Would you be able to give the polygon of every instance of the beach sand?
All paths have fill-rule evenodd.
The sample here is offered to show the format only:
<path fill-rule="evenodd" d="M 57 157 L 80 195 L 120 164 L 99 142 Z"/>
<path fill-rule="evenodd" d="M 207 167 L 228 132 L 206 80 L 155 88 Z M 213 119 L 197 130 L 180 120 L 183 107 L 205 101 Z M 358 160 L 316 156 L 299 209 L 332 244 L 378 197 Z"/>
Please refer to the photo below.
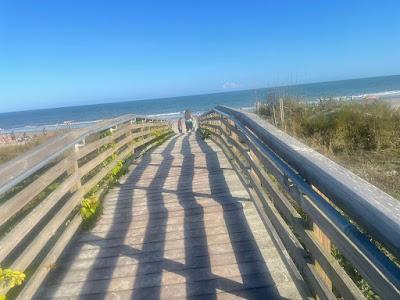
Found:
<path fill-rule="evenodd" d="M 400 98 L 390 98 L 386 99 L 382 99 L 387 102 L 393 107 L 397 109 L 399 109 L 400 107 Z"/>

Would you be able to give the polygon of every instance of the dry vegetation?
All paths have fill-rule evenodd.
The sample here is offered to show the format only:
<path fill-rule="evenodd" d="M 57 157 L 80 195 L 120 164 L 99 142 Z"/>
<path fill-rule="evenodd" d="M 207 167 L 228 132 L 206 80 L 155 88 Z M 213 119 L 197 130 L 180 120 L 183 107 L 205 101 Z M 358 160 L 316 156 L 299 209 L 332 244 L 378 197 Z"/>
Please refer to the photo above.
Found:
<path fill-rule="evenodd" d="M 386 102 L 378 101 L 373 102 L 328 100 L 316 103 L 306 103 L 288 98 L 277 101 L 277 96 L 269 101 L 257 105 L 257 113 L 291 135 L 301 140 L 313 148 L 337 162 L 396 198 L 400 200 L 400 109 L 389 106 Z M 379 296 L 375 293 L 365 280 L 353 266 L 336 248 L 332 246 L 332 254 L 368 299 L 379 300 Z M 375 244 L 398 265 L 398 260 L 385 250 L 380 243 Z"/>
<path fill-rule="evenodd" d="M 291 135 L 296 137 L 333 160 L 351 170 L 358 175 L 396 198 L 400 200 L 400 109 L 395 109 L 382 101 L 365 102 L 357 101 L 341 101 L 329 100 L 316 103 L 305 103 L 287 98 L 283 100 L 284 121 L 281 120 L 279 101 L 271 101 L 258 105 L 257 112 L 264 117 Z"/>
<path fill-rule="evenodd" d="M 42 135 L 38 135 L 28 142 L 15 144 L 5 145 L 0 145 L 0 165 L 8 161 L 13 159 L 18 156 L 26 152 L 43 143 L 52 138 L 57 134 L 54 133 L 50 133 L 52 134 Z"/>

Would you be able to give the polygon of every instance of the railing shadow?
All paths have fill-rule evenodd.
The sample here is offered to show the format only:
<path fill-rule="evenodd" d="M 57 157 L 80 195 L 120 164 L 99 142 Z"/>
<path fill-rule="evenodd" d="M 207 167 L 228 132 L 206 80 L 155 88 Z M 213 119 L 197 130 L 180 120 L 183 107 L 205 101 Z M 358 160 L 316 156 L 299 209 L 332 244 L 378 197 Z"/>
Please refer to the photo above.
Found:
<path fill-rule="evenodd" d="M 134 260 L 136 271 L 130 272 L 124 287 L 117 291 L 116 297 L 136 299 L 158 299 L 162 296 L 162 287 L 169 284 L 163 281 L 163 272 L 173 273 L 184 278 L 185 291 L 176 296 L 184 296 L 194 299 L 215 299 L 217 294 L 221 292 L 249 299 L 281 299 L 273 279 L 263 259 L 240 203 L 241 198 L 232 195 L 216 152 L 206 143 L 193 134 L 173 138 L 160 154 L 163 159 L 158 166 L 152 166 L 157 169 L 148 186 L 144 187 L 137 183 L 143 178 L 146 168 L 153 163 L 150 155 L 146 155 L 135 168 L 121 188 L 115 203 L 115 211 L 111 221 L 111 225 L 104 238 L 88 233 L 90 239 L 75 245 L 69 258 L 72 262 L 85 244 L 94 245 L 99 249 L 95 259 L 79 291 L 80 299 L 102 299 L 109 296 L 108 292 L 120 259 L 124 257 Z M 168 232 L 168 241 L 166 232 L 171 217 L 165 205 L 166 186 L 174 160 L 172 152 L 178 141 L 182 143 L 180 151 L 182 162 L 175 192 L 169 200 L 176 199 L 183 209 L 183 258 L 169 258 L 166 254 L 166 244 L 177 242 L 177 248 L 171 250 L 182 251 L 179 247 L 182 235 Z M 140 190 L 145 192 L 146 201 L 143 205 L 148 213 L 140 248 L 127 242 L 132 234 L 131 224 L 138 219 L 135 215 L 135 194 Z M 210 240 L 216 238 L 221 233 L 210 231 L 211 223 L 206 224 L 205 215 L 205 207 L 197 201 L 197 197 L 205 197 L 208 205 L 215 205 L 222 213 L 223 223 L 226 228 L 222 232 L 229 237 L 222 242 L 217 238 L 211 246 Z M 205 186 L 210 188 L 210 194 L 194 191 L 196 168 L 196 157 L 193 153 L 192 145 L 198 147 L 205 156 L 206 169 L 201 169 L 206 178 Z M 213 270 L 214 266 L 225 267 L 235 265 L 236 270 L 232 276 L 229 272 L 224 277 Z M 67 268 L 58 273 L 53 282 L 61 282 L 68 272 L 75 272 Z M 217 253 L 210 253 L 211 247 L 218 247 Z M 53 297 L 52 293 L 47 291 L 45 297 Z M 112 240 L 112 244 L 103 245 Z M 115 291 L 115 285 L 110 289 Z M 119 280 L 126 279 L 119 276 Z"/>
<path fill-rule="evenodd" d="M 195 171 L 195 157 L 192 153 L 189 139 L 191 135 L 187 135 L 183 138 L 181 153 L 183 157 L 180 175 L 177 187 L 178 192 L 185 189 L 191 191 L 185 194 L 177 193 L 179 203 L 184 209 L 184 222 L 183 220 L 184 231 L 185 263 L 187 268 L 184 273 L 187 282 L 186 287 L 186 295 L 193 295 L 197 289 L 208 293 L 208 299 L 216 299 L 216 285 L 215 281 L 209 281 L 207 285 L 202 281 L 196 281 L 199 268 L 209 276 L 212 274 L 210 257 L 208 251 L 208 246 L 204 218 L 204 210 L 202 206 L 198 204 L 193 193 L 193 182 Z M 194 211 L 200 220 L 200 224 L 192 221 Z M 194 247 L 197 250 L 193 251 Z"/>
<path fill-rule="evenodd" d="M 219 203 L 223 210 L 223 217 L 227 228 L 235 258 L 241 275 L 241 279 L 243 287 L 239 294 L 242 297 L 256 299 L 282 299 L 276 287 L 276 283 L 272 277 L 257 245 L 255 238 L 246 218 L 243 208 L 236 209 L 234 216 L 236 223 L 232 226 L 231 217 L 232 201 L 227 201 L 227 199 L 232 200 L 233 196 L 227 182 L 220 164 L 217 153 L 205 142 L 199 136 L 198 135 L 196 138 L 197 143 L 205 154 L 207 169 L 214 170 L 209 177 L 209 184 L 212 196 L 214 195 L 213 200 Z M 246 262 L 252 262 L 256 261 L 256 264 L 246 264 Z"/>
<path fill-rule="evenodd" d="M 142 244 L 143 245 L 141 251 L 145 253 L 154 252 L 164 253 L 166 234 L 166 227 L 168 220 L 168 210 L 164 204 L 164 199 L 162 189 L 167 179 L 172 166 L 173 158 L 171 153 L 175 146 L 178 137 L 175 137 L 161 153 L 162 161 L 158 167 L 157 171 L 148 187 L 146 195 L 148 212 L 148 220 Z M 135 291 L 133 299 L 142 299 L 155 297 L 159 297 L 161 293 L 162 267 L 162 261 L 157 262 L 152 264 L 151 275 L 142 277 L 146 272 L 147 262 L 142 259 L 144 257 L 139 255 L 138 260 L 137 274 L 133 288 Z M 151 290 L 141 288 L 144 281 L 151 281 L 152 286 Z M 156 231 L 152 230 L 156 227 Z"/>
<path fill-rule="evenodd" d="M 75 270 L 70 270 L 73 261 L 79 257 L 82 249 L 86 244 L 99 245 L 104 241 L 111 239 L 118 249 L 111 247 L 104 247 L 100 246 L 100 250 L 97 255 L 86 277 L 84 284 L 80 289 L 81 299 L 90 298 L 94 296 L 95 299 L 104 299 L 106 293 L 97 293 L 91 296 L 90 293 L 94 280 L 97 280 L 96 290 L 102 291 L 106 291 L 112 279 L 112 275 L 120 257 L 126 250 L 124 243 L 129 230 L 129 226 L 133 221 L 133 209 L 135 185 L 141 178 L 147 167 L 151 162 L 151 155 L 145 155 L 140 161 L 128 177 L 124 186 L 130 186 L 130 189 L 120 189 L 117 199 L 115 212 L 111 222 L 111 225 L 106 236 L 102 238 L 93 235 L 91 240 L 83 243 L 79 240 L 79 236 L 73 241 L 60 261 L 66 260 L 70 263 L 63 263 L 63 270 L 58 270 L 50 274 L 46 280 L 47 284 L 56 284 L 62 282 L 66 275 Z M 37 299 L 54 297 L 57 291 L 57 288 L 48 289 L 44 286 L 36 295 Z M 176 142 L 176 136 L 169 143 L 165 149 L 161 153 L 164 157 L 169 158 L 170 153 L 174 147 Z M 155 176 L 154 181 L 161 175 L 159 172 L 168 172 L 169 168 L 162 164 L 166 164 L 172 160 L 164 159 Z M 165 223 L 167 219 L 167 214 L 166 210 L 159 221 L 150 219 L 155 215 L 149 211 L 149 226 L 152 221 L 155 222 Z M 118 211 L 123 211 L 129 213 L 124 215 L 122 220 Z M 154 182 L 152 182 L 148 190 L 150 191 L 154 187 Z M 102 272 L 98 272 L 100 268 L 103 268 Z M 105 257 L 107 261 L 104 266 L 104 261 Z M 136 257 L 139 254 L 135 252 Z M 117 236 L 114 232 L 118 232 Z"/>

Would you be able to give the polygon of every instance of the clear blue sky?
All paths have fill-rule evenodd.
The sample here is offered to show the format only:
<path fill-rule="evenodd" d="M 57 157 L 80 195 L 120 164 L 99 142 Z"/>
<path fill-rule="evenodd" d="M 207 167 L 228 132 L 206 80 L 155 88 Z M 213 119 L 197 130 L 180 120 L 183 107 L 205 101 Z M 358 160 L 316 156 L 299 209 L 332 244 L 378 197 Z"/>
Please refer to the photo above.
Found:
<path fill-rule="evenodd" d="M 7 111 L 60 106 L 194 94 L 286 84 L 396 74 L 400 74 L 400 1 L 374 1 L 364 0 L 356 1 L 268 0 L 159 1 L 43 0 L 0 0 L 0 111 Z"/>

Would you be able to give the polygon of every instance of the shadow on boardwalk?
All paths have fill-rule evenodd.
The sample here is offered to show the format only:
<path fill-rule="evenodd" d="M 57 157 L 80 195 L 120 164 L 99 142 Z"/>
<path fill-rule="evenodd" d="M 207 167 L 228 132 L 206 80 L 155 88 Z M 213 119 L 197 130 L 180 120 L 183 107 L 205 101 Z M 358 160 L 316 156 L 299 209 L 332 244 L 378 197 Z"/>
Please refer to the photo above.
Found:
<path fill-rule="evenodd" d="M 240 197 L 233 197 L 230 186 L 226 179 L 217 154 L 211 147 L 193 134 L 172 138 L 161 152 L 145 155 L 120 188 L 112 207 L 112 214 L 103 215 L 101 221 L 105 224 L 109 217 L 107 231 L 103 237 L 94 231 L 83 233 L 70 245 L 60 263 L 61 269 L 52 272 L 37 298 L 70 297 L 84 299 L 151 299 L 168 298 L 217 299 L 217 293 L 228 296 L 238 296 L 251 299 L 281 299 L 276 285 L 265 263 L 244 213 Z M 206 185 L 208 192 L 199 192 L 199 184 Z M 156 171 L 150 176 L 146 172 L 150 166 Z M 143 224 L 142 228 L 132 225 L 136 222 Z M 148 184 L 145 188 L 141 182 L 147 180 Z M 211 210 L 214 214 L 207 215 L 206 209 Z M 209 198 L 198 202 L 200 196 Z M 218 220 L 213 228 L 213 217 Z M 170 188 L 176 181 L 176 189 Z M 162 159 L 152 160 L 155 155 Z M 219 216 L 215 217 L 216 211 L 220 212 Z M 195 177 L 201 171 L 202 176 Z M 197 164 L 200 160 L 204 165 Z"/>

